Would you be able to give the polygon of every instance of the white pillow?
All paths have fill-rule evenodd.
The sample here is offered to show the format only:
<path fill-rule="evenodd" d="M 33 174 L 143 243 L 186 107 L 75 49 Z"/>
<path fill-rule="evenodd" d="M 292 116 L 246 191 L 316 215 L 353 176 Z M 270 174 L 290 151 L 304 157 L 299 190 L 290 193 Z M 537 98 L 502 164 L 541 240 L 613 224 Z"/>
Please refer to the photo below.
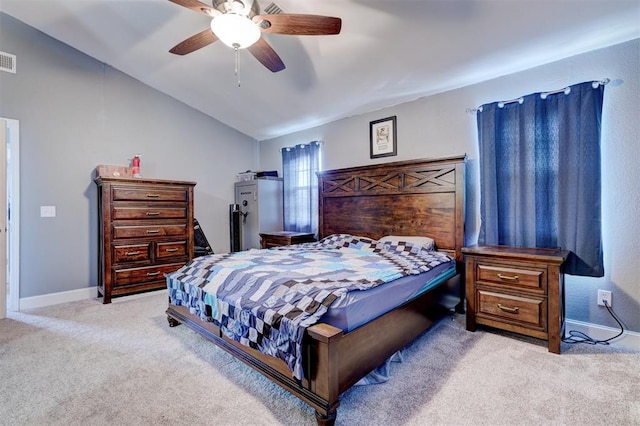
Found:
<path fill-rule="evenodd" d="M 428 237 L 418 236 L 398 236 L 388 235 L 390 236 L 385 236 L 379 239 L 380 242 L 388 242 L 392 243 L 401 242 L 406 242 L 411 243 L 415 245 L 420 246 L 428 250 L 434 250 L 435 244 L 434 240 Z"/>

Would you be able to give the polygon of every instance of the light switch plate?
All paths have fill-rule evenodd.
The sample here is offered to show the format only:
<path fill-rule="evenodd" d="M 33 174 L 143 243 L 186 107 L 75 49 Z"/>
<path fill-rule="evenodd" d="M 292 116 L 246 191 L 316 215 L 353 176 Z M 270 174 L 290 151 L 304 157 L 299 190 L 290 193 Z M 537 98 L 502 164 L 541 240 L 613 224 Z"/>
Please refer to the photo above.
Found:
<path fill-rule="evenodd" d="M 43 217 L 55 217 L 56 215 L 56 206 L 41 206 L 40 209 L 40 216 Z"/>

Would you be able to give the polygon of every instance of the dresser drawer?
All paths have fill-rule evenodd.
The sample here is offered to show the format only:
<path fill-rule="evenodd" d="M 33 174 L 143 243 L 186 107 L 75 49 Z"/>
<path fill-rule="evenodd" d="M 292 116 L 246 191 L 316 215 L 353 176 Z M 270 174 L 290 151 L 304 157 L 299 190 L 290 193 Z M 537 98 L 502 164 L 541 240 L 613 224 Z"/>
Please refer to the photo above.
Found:
<path fill-rule="evenodd" d="M 187 219 L 187 207 L 163 207 L 159 208 L 139 207 L 134 207 L 114 206 L 112 213 L 112 219 L 115 220 L 150 219 Z"/>
<path fill-rule="evenodd" d="M 150 259 L 150 243 L 145 244 L 125 245 L 113 247 L 113 263 L 121 263 L 139 261 L 145 261 Z"/>
<path fill-rule="evenodd" d="M 165 279 L 164 274 L 174 272 L 184 265 L 184 263 L 174 263 L 165 265 L 144 267 L 114 270 L 114 287 L 145 283 L 146 282 L 161 281 Z"/>
<path fill-rule="evenodd" d="M 149 201 L 153 202 L 158 201 L 175 201 L 188 202 L 188 190 L 184 188 L 179 188 L 173 189 L 153 187 L 138 187 L 134 188 L 118 187 L 114 187 L 112 190 L 112 201 Z"/>
<path fill-rule="evenodd" d="M 538 298 L 534 296 L 519 296 L 480 290 L 477 293 L 477 304 L 476 313 L 478 317 L 487 316 L 518 323 L 523 325 L 546 330 L 546 325 L 544 319 L 546 316 L 546 299 L 542 297 Z"/>
<path fill-rule="evenodd" d="M 156 259 L 161 259 L 170 257 L 183 256 L 187 255 L 187 242 L 185 239 L 184 241 L 162 242 L 156 243 L 156 250 L 155 255 Z"/>
<path fill-rule="evenodd" d="M 482 263 L 476 264 L 476 280 L 480 283 L 486 283 L 497 284 L 504 286 L 522 289 L 538 290 L 543 293 L 546 293 L 546 281 L 545 270 L 539 269 L 529 269 L 511 266 L 506 266 L 494 265 Z"/>
<path fill-rule="evenodd" d="M 187 236 L 187 225 L 185 224 L 160 225 L 152 226 L 126 226 L 116 225 L 113 229 L 113 235 L 114 239 L 151 237 L 178 236 Z"/>

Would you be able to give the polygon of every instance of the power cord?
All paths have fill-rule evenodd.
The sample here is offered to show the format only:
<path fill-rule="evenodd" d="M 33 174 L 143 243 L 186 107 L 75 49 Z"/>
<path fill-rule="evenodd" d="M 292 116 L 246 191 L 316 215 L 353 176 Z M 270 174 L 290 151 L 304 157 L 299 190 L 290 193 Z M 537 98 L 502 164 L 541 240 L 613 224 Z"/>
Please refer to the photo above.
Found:
<path fill-rule="evenodd" d="M 598 340 L 594 339 L 582 332 L 574 330 L 569 331 L 569 337 L 563 338 L 562 340 L 563 342 L 572 344 L 577 343 L 582 343 L 594 345 L 600 344 L 605 345 L 609 345 L 609 341 L 615 339 L 623 334 L 624 330 L 623 324 L 618 318 L 614 311 L 610 307 L 607 301 L 603 301 L 604 305 L 607 309 L 610 314 L 618 324 L 621 329 L 619 333 L 615 336 L 604 340 Z"/>

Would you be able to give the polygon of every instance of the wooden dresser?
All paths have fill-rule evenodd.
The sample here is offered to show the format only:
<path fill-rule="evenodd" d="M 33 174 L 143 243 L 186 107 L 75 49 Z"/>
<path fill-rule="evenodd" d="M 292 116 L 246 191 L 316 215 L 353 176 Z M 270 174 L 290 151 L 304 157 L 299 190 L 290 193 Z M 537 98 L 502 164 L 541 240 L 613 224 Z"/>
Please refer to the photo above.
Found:
<path fill-rule="evenodd" d="M 193 258 L 194 250 L 193 207 L 193 192 L 194 182 L 188 182 L 141 178 L 96 177 L 95 181 L 98 187 L 99 243 L 99 272 L 98 295 L 105 304 L 111 302 L 112 297 L 127 295 L 152 290 L 166 288 L 165 273 L 173 272 Z"/>
<path fill-rule="evenodd" d="M 261 248 L 265 249 L 280 246 L 312 242 L 316 241 L 313 233 L 303 233 L 287 231 L 278 231 L 280 232 L 261 233 L 259 234 L 261 238 Z"/>
<path fill-rule="evenodd" d="M 550 352 L 559 354 L 562 335 L 564 334 L 564 280 L 563 265 L 569 255 L 568 251 L 549 249 L 521 248 L 502 246 L 474 246 L 461 249 L 465 256 L 466 270 L 466 295 L 467 303 L 466 326 L 468 331 L 475 331 L 477 323 L 546 340 Z"/>

